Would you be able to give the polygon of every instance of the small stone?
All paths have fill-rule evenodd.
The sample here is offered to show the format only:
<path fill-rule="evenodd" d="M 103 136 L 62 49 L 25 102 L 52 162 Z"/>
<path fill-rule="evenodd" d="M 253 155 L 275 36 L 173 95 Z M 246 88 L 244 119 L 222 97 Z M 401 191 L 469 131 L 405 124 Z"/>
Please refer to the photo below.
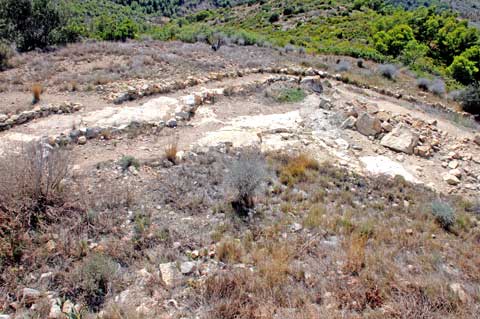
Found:
<path fill-rule="evenodd" d="M 193 250 L 190 255 L 192 257 L 190 258 L 197 259 L 200 255 L 200 254 L 198 250 Z"/>
<path fill-rule="evenodd" d="M 450 185 L 454 186 L 460 184 L 460 180 L 455 176 L 447 173 L 443 176 L 443 180 L 449 184 Z"/>
<path fill-rule="evenodd" d="M 87 141 L 87 138 L 84 136 L 80 136 L 78 139 L 78 144 L 81 145 L 85 145 Z"/>
<path fill-rule="evenodd" d="M 458 168 L 459 164 L 458 160 L 453 160 L 449 162 L 448 165 L 449 168 L 454 169 Z"/>
<path fill-rule="evenodd" d="M 74 308 L 74 304 L 69 300 L 66 300 L 62 306 L 62 312 L 65 314 L 70 314 Z"/>
<path fill-rule="evenodd" d="M 355 117 L 351 116 L 350 116 L 341 124 L 341 128 L 344 129 L 351 128 L 355 127 L 356 119 Z"/>
<path fill-rule="evenodd" d="M 173 118 L 171 119 L 166 122 L 166 126 L 172 128 L 178 127 L 177 126 L 177 120 Z"/>
<path fill-rule="evenodd" d="M 187 275 L 190 274 L 195 271 L 197 264 L 194 262 L 183 262 L 180 266 L 180 271 L 183 275 Z"/>
<path fill-rule="evenodd" d="M 387 122 L 383 122 L 382 125 L 382 129 L 387 132 L 391 132 L 393 130 L 393 126 L 389 123 Z"/>
<path fill-rule="evenodd" d="M 97 127 L 92 127 L 94 128 L 86 128 L 85 133 L 86 138 L 89 139 L 97 138 L 100 134 L 102 130 L 101 129 Z"/>
<path fill-rule="evenodd" d="M 303 226 L 301 224 L 297 223 L 293 223 L 291 226 L 291 230 L 294 232 L 297 232 L 303 229 Z"/>
<path fill-rule="evenodd" d="M 453 169 L 449 171 L 449 174 L 454 176 L 458 178 L 461 178 L 462 174 L 461 170 L 459 169 Z"/>
<path fill-rule="evenodd" d="M 408 229 L 405 231 L 407 235 L 413 235 L 414 232 L 413 229 Z"/>
<path fill-rule="evenodd" d="M 56 144 L 56 137 L 54 136 L 48 136 L 47 143 L 51 146 L 55 146 Z"/>

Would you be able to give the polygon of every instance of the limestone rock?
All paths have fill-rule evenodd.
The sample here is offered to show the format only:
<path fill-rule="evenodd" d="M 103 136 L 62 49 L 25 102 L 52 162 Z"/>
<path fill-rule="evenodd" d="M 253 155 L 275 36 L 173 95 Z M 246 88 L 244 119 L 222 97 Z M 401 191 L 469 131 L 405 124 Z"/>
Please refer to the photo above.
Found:
<path fill-rule="evenodd" d="M 328 110 L 332 109 L 332 104 L 330 99 L 324 98 L 322 98 L 320 99 L 319 108 Z"/>
<path fill-rule="evenodd" d="M 422 145 L 424 146 L 419 146 L 415 147 L 414 154 L 424 158 L 426 158 L 430 157 L 431 153 L 431 147 L 428 145 Z"/>
<path fill-rule="evenodd" d="M 196 262 L 188 261 L 190 262 L 183 262 L 180 266 L 180 271 L 183 275 L 187 275 L 190 274 L 195 271 L 197 266 Z"/>
<path fill-rule="evenodd" d="M 452 169 L 457 169 L 459 167 L 459 163 L 458 160 L 453 160 L 448 163 L 448 167 Z"/>
<path fill-rule="evenodd" d="M 70 314 L 74 308 L 74 304 L 70 301 L 68 300 L 64 302 L 62 306 L 62 312 L 65 314 Z"/>
<path fill-rule="evenodd" d="M 450 185 L 454 186 L 459 184 L 460 182 L 460 180 L 455 176 L 449 173 L 448 173 L 443 176 L 443 180 L 449 184 Z"/>
<path fill-rule="evenodd" d="M 449 174 L 454 176 L 458 178 L 461 178 L 462 174 L 462 171 L 460 169 L 456 168 L 457 169 L 453 169 L 449 171 Z"/>
<path fill-rule="evenodd" d="M 355 117 L 351 116 L 350 116 L 341 124 L 341 128 L 344 129 L 351 128 L 355 127 L 356 119 Z"/>
<path fill-rule="evenodd" d="M 393 131 L 387 134 L 383 137 L 380 144 L 391 149 L 409 154 L 412 154 L 414 149 L 418 142 L 418 135 L 411 130 L 407 126 L 401 125 L 396 127 Z"/>
<path fill-rule="evenodd" d="M 78 139 L 78 144 L 81 145 L 85 145 L 87 141 L 87 138 L 84 136 L 80 136 Z"/>
<path fill-rule="evenodd" d="M 364 135 L 369 136 L 374 136 L 377 134 L 382 132 L 382 128 L 380 120 L 374 116 L 370 115 L 366 113 L 361 113 L 363 114 L 360 114 L 356 122 L 356 127 L 359 132 Z"/>
<path fill-rule="evenodd" d="M 391 124 L 387 122 L 383 122 L 381 125 L 383 130 L 387 132 L 391 132 L 393 130 L 393 126 Z"/>
<path fill-rule="evenodd" d="M 167 287 L 173 287 L 177 285 L 181 280 L 182 279 L 182 275 L 179 271 L 177 267 L 177 264 L 173 262 L 169 262 L 171 263 L 167 263 L 161 264 L 159 265 L 161 277 Z"/>

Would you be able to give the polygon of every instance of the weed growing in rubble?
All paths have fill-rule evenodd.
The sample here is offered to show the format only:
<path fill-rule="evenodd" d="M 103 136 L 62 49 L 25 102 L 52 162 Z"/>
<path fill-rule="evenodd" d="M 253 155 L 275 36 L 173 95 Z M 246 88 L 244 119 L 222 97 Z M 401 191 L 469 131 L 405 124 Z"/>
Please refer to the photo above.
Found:
<path fill-rule="evenodd" d="M 455 213 L 452 207 L 446 202 L 440 200 L 436 200 L 431 203 L 432 213 L 437 221 L 445 230 L 449 230 L 455 223 Z"/>
<path fill-rule="evenodd" d="M 241 154 L 239 158 L 230 164 L 228 173 L 225 177 L 225 182 L 229 190 L 234 194 L 234 198 L 232 202 L 232 206 L 239 215 L 245 217 L 247 216 L 250 210 L 254 208 L 254 196 L 261 186 L 262 183 L 266 181 L 268 174 L 265 160 L 261 155 L 253 151 L 248 151 L 248 152 Z"/>
<path fill-rule="evenodd" d="M 138 170 L 140 166 L 140 162 L 136 158 L 132 156 L 126 155 L 121 158 L 119 163 L 123 171 L 125 171 L 129 169 L 132 166 L 136 169 Z"/>

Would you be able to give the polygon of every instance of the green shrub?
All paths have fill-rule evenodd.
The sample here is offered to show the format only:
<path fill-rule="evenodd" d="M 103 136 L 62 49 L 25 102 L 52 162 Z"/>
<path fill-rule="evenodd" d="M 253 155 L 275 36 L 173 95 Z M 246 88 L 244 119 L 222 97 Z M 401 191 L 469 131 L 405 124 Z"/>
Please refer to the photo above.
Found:
<path fill-rule="evenodd" d="M 135 38 L 138 32 L 138 25 L 134 21 L 129 18 L 125 17 L 120 20 L 117 20 L 107 15 L 103 15 L 96 19 L 95 24 L 95 32 L 98 37 L 103 40 L 112 41 L 124 41 Z"/>
<path fill-rule="evenodd" d="M 286 88 L 282 90 L 281 90 L 276 97 L 275 97 L 277 101 L 287 103 L 293 103 L 302 101 L 306 96 L 305 91 L 300 88 Z"/>
<path fill-rule="evenodd" d="M 460 102 L 464 111 L 472 114 L 479 115 L 480 113 L 480 85 L 478 82 L 468 86 L 466 89 L 459 94 L 458 99 Z"/>
<path fill-rule="evenodd" d="M 440 226 L 446 230 L 448 230 L 454 225 L 455 221 L 455 214 L 454 210 L 451 206 L 450 204 L 441 200 L 434 200 L 431 205 L 432 213 L 436 220 L 440 225 Z"/>
<path fill-rule="evenodd" d="M 127 155 L 128 156 L 123 156 L 120 160 L 119 164 L 123 170 L 124 171 L 128 170 L 131 166 L 135 167 L 138 170 L 140 166 L 140 164 L 138 160 L 135 157 Z"/>
<path fill-rule="evenodd" d="M 104 303 L 106 295 L 110 292 L 114 280 L 117 276 L 119 265 L 109 257 L 101 254 L 93 254 L 85 259 L 80 265 L 78 265 L 73 276 L 74 277 L 77 293 L 85 302 L 91 310 L 99 310 L 100 306 Z"/>
<path fill-rule="evenodd" d="M 281 16 L 277 13 L 273 13 L 269 18 L 269 22 L 272 23 L 278 22 L 280 17 Z"/>
<path fill-rule="evenodd" d="M 378 71 L 382 76 L 391 80 L 394 80 L 397 74 L 397 69 L 395 65 L 391 64 L 386 64 L 379 66 Z"/>

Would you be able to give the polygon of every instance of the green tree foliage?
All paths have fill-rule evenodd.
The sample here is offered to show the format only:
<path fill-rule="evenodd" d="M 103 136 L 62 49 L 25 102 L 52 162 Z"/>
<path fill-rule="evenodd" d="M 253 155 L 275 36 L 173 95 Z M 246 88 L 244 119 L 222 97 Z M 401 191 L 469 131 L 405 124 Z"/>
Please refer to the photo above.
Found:
<path fill-rule="evenodd" d="M 95 27 L 96 33 L 100 39 L 110 41 L 126 41 L 124 40 L 135 38 L 138 32 L 138 26 L 130 18 L 126 17 L 119 19 L 112 18 L 112 17 L 107 15 L 103 15 L 96 19 L 95 23 Z"/>
<path fill-rule="evenodd" d="M 446 69 L 454 78 L 463 83 L 466 84 L 470 83 L 474 81 L 480 81 L 480 45 L 477 45 L 470 48 L 464 52 L 460 55 L 455 57 L 453 63 Z"/>
<path fill-rule="evenodd" d="M 394 27 L 387 32 L 381 31 L 374 36 L 375 44 L 377 50 L 382 53 L 393 56 L 397 56 L 401 53 L 408 43 L 414 40 L 414 36 L 413 31 L 411 27 L 405 24 L 401 24 Z"/>
<path fill-rule="evenodd" d="M 47 0 L 0 0 L 0 20 L 4 21 L 1 25 L 3 30 L 0 33 L 7 40 L 15 43 L 20 51 L 26 51 L 38 48 L 44 48 L 50 45 L 75 40 L 76 36 L 75 30 L 73 30 L 68 27 L 66 18 L 64 14 L 53 1 Z"/>

